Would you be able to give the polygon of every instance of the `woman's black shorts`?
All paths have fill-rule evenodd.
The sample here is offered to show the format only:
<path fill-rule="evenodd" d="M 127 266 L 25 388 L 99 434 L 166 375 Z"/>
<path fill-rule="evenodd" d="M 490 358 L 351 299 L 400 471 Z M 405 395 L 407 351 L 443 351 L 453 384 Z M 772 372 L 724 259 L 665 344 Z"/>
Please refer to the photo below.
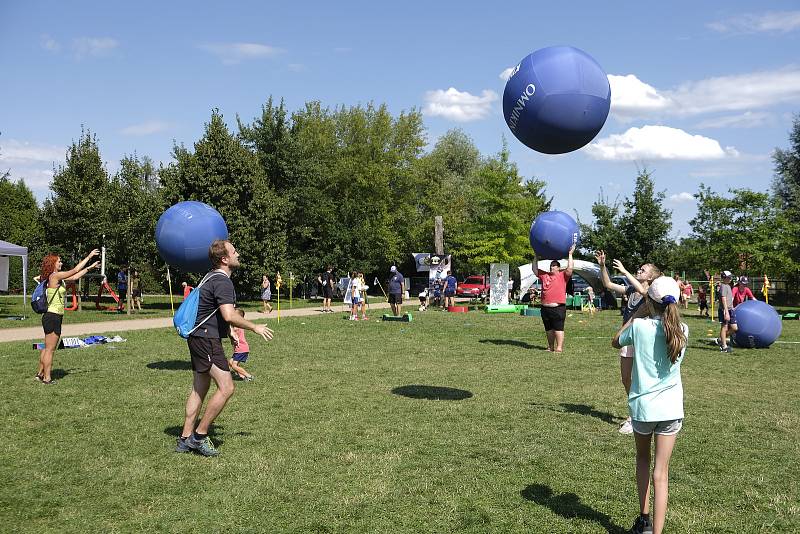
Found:
<path fill-rule="evenodd" d="M 42 317 L 42 324 L 45 336 L 52 333 L 58 334 L 56 335 L 61 336 L 62 328 L 63 315 L 51 312 L 45 312 Z"/>
<path fill-rule="evenodd" d="M 557 305 L 559 306 L 553 307 L 542 306 L 541 311 L 542 320 L 546 331 L 554 330 L 557 331 L 564 331 L 564 327 L 566 315 L 566 306 L 562 304 Z"/>

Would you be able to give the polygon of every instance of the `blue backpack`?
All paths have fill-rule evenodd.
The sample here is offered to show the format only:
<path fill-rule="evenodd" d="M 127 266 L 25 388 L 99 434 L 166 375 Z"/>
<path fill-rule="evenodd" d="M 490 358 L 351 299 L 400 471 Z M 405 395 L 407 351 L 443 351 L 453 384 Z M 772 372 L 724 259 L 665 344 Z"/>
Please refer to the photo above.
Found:
<path fill-rule="evenodd" d="M 219 308 L 217 308 L 195 326 L 197 318 L 199 303 L 200 289 L 204 283 L 215 275 L 223 275 L 219 273 L 212 272 L 207 274 L 202 280 L 198 286 L 193 289 L 179 307 L 173 318 L 173 324 L 176 329 L 179 336 L 186 339 L 198 328 L 214 315 Z"/>
<path fill-rule="evenodd" d="M 59 291 L 55 291 L 49 302 L 46 296 L 46 292 L 48 283 L 47 279 L 38 284 L 31 296 L 31 306 L 35 313 L 42 314 L 46 312 L 58 292 Z"/>

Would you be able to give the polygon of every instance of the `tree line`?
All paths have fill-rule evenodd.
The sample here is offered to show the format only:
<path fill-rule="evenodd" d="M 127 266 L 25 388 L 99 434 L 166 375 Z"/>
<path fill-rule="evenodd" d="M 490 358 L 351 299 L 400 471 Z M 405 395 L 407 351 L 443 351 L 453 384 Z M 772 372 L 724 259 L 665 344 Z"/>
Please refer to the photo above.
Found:
<path fill-rule="evenodd" d="M 463 130 L 454 129 L 439 138 L 429 151 L 421 113 L 416 109 L 393 116 L 384 104 L 329 108 L 313 101 L 292 112 L 271 97 L 251 121 L 237 116 L 234 131 L 217 109 L 213 110 L 201 137 L 191 147 L 175 143 L 170 162 L 156 167 L 150 158 L 136 154 L 125 156 L 114 174 L 106 170 L 97 136 L 84 128 L 66 151 L 66 162 L 54 169 L 49 196 L 40 207 L 23 179 L 12 182 L 7 171 L 0 179 L 0 238 L 28 247 L 33 277 L 41 259 L 48 252 L 60 253 L 68 266 L 105 240 L 108 265 L 134 264 L 142 273 L 146 290 L 164 288 L 165 272 L 153 238 L 157 220 L 166 208 L 181 200 L 200 200 L 218 209 L 228 225 L 230 237 L 240 251 L 242 267 L 234 281 L 240 291 L 255 293 L 263 273 L 283 272 L 310 279 L 330 264 L 341 273 L 352 269 L 384 275 L 391 264 L 412 269 L 411 253 L 433 250 L 434 216 L 443 215 L 446 252 L 452 254 L 458 275 L 485 272 L 490 262 L 503 262 L 515 267 L 532 260 L 527 231 L 536 215 L 551 208 L 544 179 L 522 176 L 503 142 L 498 153 L 483 156 Z M 772 192 L 733 190 L 719 194 L 703 184 L 695 195 L 699 212 L 690 222 L 692 234 L 676 243 L 670 238 L 672 213 L 663 207 L 664 191 L 657 191 L 652 172 L 644 168 L 635 178 L 635 193 L 621 201 L 600 196 L 592 208 L 593 221 L 581 224 L 583 258 L 600 248 L 631 266 L 647 261 L 690 273 L 746 263 L 749 272 L 797 278 L 800 267 L 800 116 L 790 132 L 790 148 L 774 152 L 776 171 Z M 21 287 L 21 272 L 13 268 L 10 287 Z M 173 271 L 175 279 L 193 281 L 197 276 Z"/>

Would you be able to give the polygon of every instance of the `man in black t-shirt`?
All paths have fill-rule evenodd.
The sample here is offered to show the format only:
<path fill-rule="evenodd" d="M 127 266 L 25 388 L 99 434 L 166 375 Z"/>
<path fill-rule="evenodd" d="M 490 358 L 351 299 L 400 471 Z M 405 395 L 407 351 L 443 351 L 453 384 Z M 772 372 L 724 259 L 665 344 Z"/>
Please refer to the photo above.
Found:
<path fill-rule="evenodd" d="M 332 271 L 332 266 L 329 265 L 318 279 L 322 286 L 323 302 L 323 313 L 332 312 L 331 304 L 331 300 L 333 296 L 334 278 Z"/>
<path fill-rule="evenodd" d="M 188 452 L 194 450 L 205 456 L 216 456 L 218 452 L 208 437 L 209 427 L 222 410 L 234 391 L 234 385 L 222 344 L 222 338 L 229 336 L 235 347 L 239 341 L 231 332 L 230 325 L 255 332 L 266 340 L 272 339 L 273 332 L 264 325 L 257 325 L 241 317 L 235 309 L 236 297 L 234 286 L 230 278 L 232 271 L 239 267 L 239 254 L 228 240 L 215 240 L 209 248 L 209 256 L 213 270 L 207 274 L 199 290 L 198 311 L 194 329 L 187 340 L 194 374 L 193 387 L 186 404 L 184 426 L 176 448 L 176 452 Z M 212 378 L 218 389 L 211 398 L 199 423 L 195 426 Z"/>

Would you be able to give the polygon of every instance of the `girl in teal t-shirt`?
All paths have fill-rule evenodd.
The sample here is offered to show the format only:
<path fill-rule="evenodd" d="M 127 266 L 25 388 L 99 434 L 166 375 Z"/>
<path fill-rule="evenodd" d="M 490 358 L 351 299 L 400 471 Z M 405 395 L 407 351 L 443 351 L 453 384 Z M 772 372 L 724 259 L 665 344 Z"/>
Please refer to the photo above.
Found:
<path fill-rule="evenodd" d="M 612 341 L 613 347 L 633 346 L 635 350 L 631 386 L 628 399 L 636 446 L 636 475 L 640 506 L 640 513 L 631 531 L 660 533 L 663 529 L 667 505 L 669 463 L 678 432 L 681 428 L 683 417 L 683 394 L 680 369 L 688 337 L 688 327 L 682 323 L 678 306 L 681 292 L 677 283 L 671 277 L 661 276 L 653 281 L 647 291 L 647 305 L 639 307 L 636 314 L 621 328 Z M 653 516 L 651 521 L 649 510 L 651 445 L 655 441 L 655 455 L 652 473 L 653 483 Z"/>

